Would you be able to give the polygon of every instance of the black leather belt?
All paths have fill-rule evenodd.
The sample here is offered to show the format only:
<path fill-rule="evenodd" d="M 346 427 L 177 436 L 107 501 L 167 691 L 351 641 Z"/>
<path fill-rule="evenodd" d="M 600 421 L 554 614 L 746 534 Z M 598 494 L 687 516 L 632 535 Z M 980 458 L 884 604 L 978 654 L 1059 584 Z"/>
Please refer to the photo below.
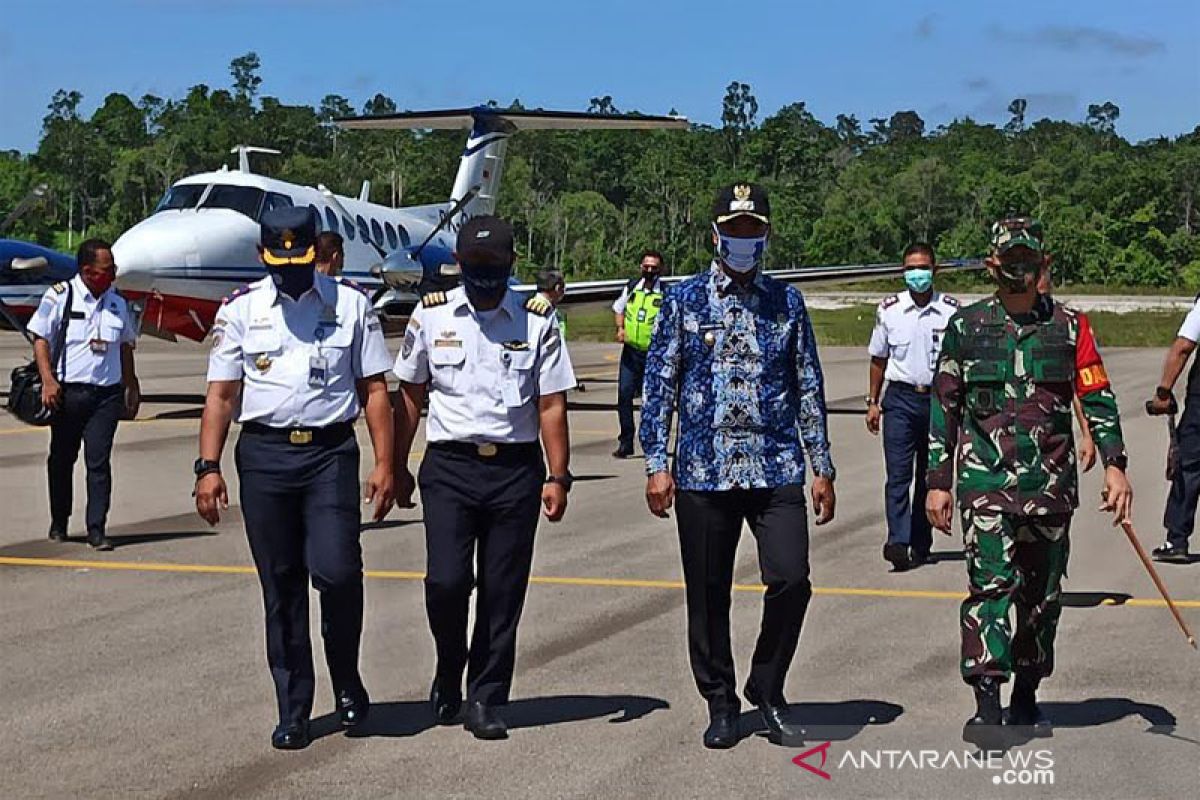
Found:
<path fill-rule="evenodd" d="M 537 442 L 508 443 L 478 443 L 451 441 L 431 442 L 426 446 L 430 450 L 437 450 L 487 459 L 496 458 L 502 456 L 527 456 L 540 454 L 540 449 Z"/>
<path fill-rule="evenodd" d="M 918 394 L 929 394 L 931 391 L 931 386 L 914 384 L 898 381 L 893 381 L 889 385 L 901 388 L 908 391 L 914 392 Z"/>
<path fill-rule="evenodd" d="M 352 422 L 346 421 L 323 427 L 293 427 L 285 428 L 269 426 L 261 423 L 251 421 L 242 424 L 243 432 L 255 436 L 281 441 L 285 441 L 293 445 L 304 446 L 313 444 L 324 445 L 337 444 L 354 435 Z"/>
<path fill-rule="evenodd" d="M 123 386 L 120 382 L 108 385 L 98 385 L 79 382 L 65 382 L 61 384 L 64 390 L 79 391 L 104 394 L 113 393 L 117 393 L 123 391 Z"/>

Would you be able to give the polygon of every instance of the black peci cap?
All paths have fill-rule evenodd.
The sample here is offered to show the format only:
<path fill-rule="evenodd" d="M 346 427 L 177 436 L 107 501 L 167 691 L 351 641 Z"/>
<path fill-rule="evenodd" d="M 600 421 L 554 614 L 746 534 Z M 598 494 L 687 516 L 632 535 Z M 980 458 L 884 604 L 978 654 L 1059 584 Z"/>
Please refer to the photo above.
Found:
<path fill-rule="evenodd" d="M 463 224 L 458 233 L 456 245 L 456 256 L 460 264 L 468 264 L 509 265 L 513 262 L 515 254 L 513 228 L 508 222 L 496 216 L 484 215 L 473 217 Z"/>
<path fill-rule="evenodd" d="M 766 189 L 759 184 L 743 183 L 735 183 L 724 187 L 719 191 L 713 207 L 713 219 L 716 223 L 721 224 L 741 215 L 749 216 L 769 225 L 770 207 Z"/>
<path fill-rule="evenodd" d="M 307 264 L 315 262 L 315 248 L 317 232 L 316 220 L 310 208 L 306 206 L 271 209 L 263 212 L 260 218 L 260 235 L 264 261 L 269 265 L 296 264 Z"/>

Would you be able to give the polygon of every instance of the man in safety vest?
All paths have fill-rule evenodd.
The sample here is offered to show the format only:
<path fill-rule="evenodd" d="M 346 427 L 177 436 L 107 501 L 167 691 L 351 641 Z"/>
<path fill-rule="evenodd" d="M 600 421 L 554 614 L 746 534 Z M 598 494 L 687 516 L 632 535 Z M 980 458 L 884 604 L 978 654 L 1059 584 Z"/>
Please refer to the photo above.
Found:
<path fill-rule="evenodd" d="M 634 450 L 635 426 L 633 414 L 633 400 L 636 395 L 640 395 L 644 377 L 646 358 L 655 321 L 663 301 L 663 285 L 661 279 L 663 268 L 663 258 L 657 250 L 646 250 L 641 257 L 641 275 L 631 280 L 612 306 L 616 330 L 616 339 L 624 344 L 620 361 L 618 400 L 618 413 L 620 429 L 618 445 L 612 456 L 621 459 L 632 457 Z"/>

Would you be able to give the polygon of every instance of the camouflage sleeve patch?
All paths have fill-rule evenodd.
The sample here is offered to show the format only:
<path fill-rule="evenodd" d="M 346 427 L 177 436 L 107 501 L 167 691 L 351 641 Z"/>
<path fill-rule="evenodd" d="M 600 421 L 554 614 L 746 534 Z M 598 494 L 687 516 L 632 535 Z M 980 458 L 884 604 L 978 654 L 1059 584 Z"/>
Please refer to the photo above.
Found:
<path fill-rule="evenodd" d="M 1074 316 L 1078 326 L 1076 342 L 1076 390 L 1088 427 L 1104 465 L 1124 467 L 1128 461 L 1116 398 L 1111 386 L 1095 342 L 1095 338 L 1086 314 L 1079 312 Z"/>
<path fill-rule="evenodd" d="M 962 426 L 964 388 L 960 355 L 963 318 L 960 311 L 953 317 L 946 328 L 934 380 L 930 419 L 928 460 L 927 465 L 927 485 L 929 489 L 950 491 L 954 483 L 954 462 Z"/>
<path fill-rule="evenodd" d="M 544 298 L 535 294 L 525 302 L 524 307 L 527 311 L 543 317 L 548 317 L 553 310 L 552 304 Z"/>

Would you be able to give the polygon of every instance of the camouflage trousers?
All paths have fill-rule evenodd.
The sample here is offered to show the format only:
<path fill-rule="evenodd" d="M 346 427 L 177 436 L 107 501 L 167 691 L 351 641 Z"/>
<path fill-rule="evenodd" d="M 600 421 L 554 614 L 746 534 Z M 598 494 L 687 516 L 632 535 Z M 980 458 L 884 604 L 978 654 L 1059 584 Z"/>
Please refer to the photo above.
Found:
<path fill-rule="evenodd" d="M 1006 680 L 1014 671 L 1037 680 L 1049 676 L 1053 670 L 1055 635 L 1061 611 L 1061 581 L 1065 573 L 1069 551 L 1070 513 L 1037 517 L 962 510 L 964 540 L 969 579 L 969 597 L 961 604 L 962 676 L 969 682 L 986 675 Z M 1009 617 L 1015 605 L 1015 632 Z"/>

